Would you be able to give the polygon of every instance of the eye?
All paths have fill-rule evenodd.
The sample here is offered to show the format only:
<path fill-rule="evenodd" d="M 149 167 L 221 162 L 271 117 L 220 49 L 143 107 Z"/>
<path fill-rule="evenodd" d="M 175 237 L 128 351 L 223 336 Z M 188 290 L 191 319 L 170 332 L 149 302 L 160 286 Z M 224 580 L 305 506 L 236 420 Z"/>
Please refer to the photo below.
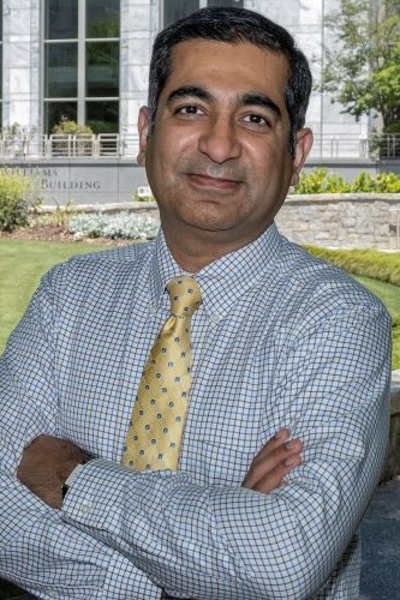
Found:
<path fill-rule="evenodd" d="M 245 115 L 242 119 L 242 121 L 247 125 L 253 126 L 256 127 L 271 127 L 271 123 L 270 122 L 265 116 L 256 113 L 252 113 Z"/>
<path fill-rule="evenodd" d="M 175 110 L 175 114 L 191 117 L 194 116 L 201 116 L 205 113 L 198 106 L 192 105 L 186 105 L 179 107 Z"/>

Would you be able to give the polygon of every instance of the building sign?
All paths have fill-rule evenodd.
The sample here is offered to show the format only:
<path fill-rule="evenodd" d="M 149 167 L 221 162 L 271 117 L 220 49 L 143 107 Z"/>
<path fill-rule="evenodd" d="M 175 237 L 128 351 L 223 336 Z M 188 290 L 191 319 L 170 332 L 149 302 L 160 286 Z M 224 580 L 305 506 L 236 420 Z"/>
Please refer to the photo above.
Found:
<path fill-rule="evenodd" d="M 4 168 L 18 172 L 30 178 L 33 183 L 35 193 L 44 205 L 56 205 L 68 203 L 74 205 L 124 203 L 134 200 L 137 189 L 148 190 L 148 184 L 144 169 L 136 164 L 125 162 L 113 162 L 94 161 L 86 163 L 76 163 L 69 162 L 53 164 L 33 163 L 4 164 Z"/>

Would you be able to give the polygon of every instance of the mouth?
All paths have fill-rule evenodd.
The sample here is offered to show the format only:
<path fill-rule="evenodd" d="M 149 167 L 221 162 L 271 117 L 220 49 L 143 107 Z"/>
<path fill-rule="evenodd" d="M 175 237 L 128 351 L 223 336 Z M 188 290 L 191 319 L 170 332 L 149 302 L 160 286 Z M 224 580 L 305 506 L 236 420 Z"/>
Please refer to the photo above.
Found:
<path fill-rule="evenodd" d="M 204 174 L 196 173 L 190 173 L 187 175 L 190 181 L 195 187 L 217 191 L 231 191 L 238 187 L 242 183 L 239 180 L 222 177 L 217 177 Z"/>

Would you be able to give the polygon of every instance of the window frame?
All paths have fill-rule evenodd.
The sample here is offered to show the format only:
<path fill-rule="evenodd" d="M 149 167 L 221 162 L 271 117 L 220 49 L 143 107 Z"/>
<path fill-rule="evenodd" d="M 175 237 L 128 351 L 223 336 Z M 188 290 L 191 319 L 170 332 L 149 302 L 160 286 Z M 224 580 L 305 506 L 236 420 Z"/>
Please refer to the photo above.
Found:
<path fill-rule="evenodd" d="M 162 28 L 169 24 L 165 22 L 165 18 L 166 14 L 165 5 L 166 0 L 162 0 L 160 3 L 160 8 L 161 12 L 160 17 L 160 23 L 162 24 Z M 208 0 L 198 0 L 198 6 L 196 10 L 202 8 L 206 8 L 208 5 Z M 240 6 L 243 7 L 244 2 L 242 1 L 244 0 L 231 0 L 233 7 L 237 2 L 238 6 L 240 1 L 241 2 Z M 175 1 L 179 2 L 179 0 Z"/>
<path fill-rule="evenodd" d="M 49 104 L 66 103 L 71 103 L 76 102 L 76 123 L 83 126 L 87 123 L 86 112 L 86 102 L 118 102 L 118 107 L 120 103 L 120 62 L 121 58 L 120 51 L 120 35 L 117 37 L 86 37 L 86 21 L 87 9 L 86 11 L 87 0 L 78 0 L 78 21 L 77 38 L 63 38 L 57 39 L 44 37 L 47 32 L 46 27 L 46 12 L 48 0 L 42 0 L 42 30 L 44 34 L 42 44 L 42 70 L 43 74 L 42 81 L 42 94 L 43 128 L 45 133 L 49 134 L 51 127 L 48 122 L 49 110 Z M 86 47 L 89 42 L 117 43 L 119 48 L 118 59 L 118 96 L 90 96 L 86 95 L 87 87 L 86 73 L 87 65 Z M 50 44 L 77 43 L 77 96 L 63 97 L 51 96 L 46 95 L 47 65 L 45 64 L 46 48 Z M 119 24 L 121 17 L 121 4 L 119 1 Z M 119 117 L 118 119 L 117 129 L 119 130 Z"/>

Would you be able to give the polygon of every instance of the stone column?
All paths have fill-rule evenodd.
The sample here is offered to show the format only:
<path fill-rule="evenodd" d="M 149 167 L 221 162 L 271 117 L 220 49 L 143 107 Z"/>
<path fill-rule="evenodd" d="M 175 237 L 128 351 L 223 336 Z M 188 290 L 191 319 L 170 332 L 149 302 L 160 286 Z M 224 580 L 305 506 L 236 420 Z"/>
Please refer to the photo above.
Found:
<path fill-rule="evenodd" d="M 153 0 L 121 0 L 121 28 L 120 37 L 121 41 L 120 54 L 120 133 L 136 139 L 137 129 L 137 119 L 140 106 L 147 103 L 147 86 L 151 47 L 151 21 L 153 4 Z"/>
<path fill-rule="evenodd" d="M 39 0 L 3 0 L 3 127 L 10 127 L 17 123 L 22 131 L 28 133 L 41 132 L 41 103 L 40 50 L 40 19 Z"/>

